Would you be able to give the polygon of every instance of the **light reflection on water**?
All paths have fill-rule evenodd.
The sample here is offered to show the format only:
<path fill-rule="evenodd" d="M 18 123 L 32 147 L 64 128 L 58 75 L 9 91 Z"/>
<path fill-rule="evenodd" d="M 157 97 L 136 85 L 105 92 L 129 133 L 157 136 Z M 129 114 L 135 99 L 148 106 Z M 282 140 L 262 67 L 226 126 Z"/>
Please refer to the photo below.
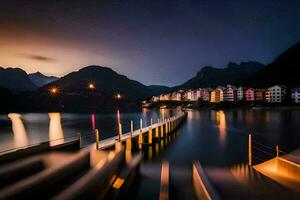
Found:
<path fill-rule="evenodd" d="M 61 114 L 59 113 L 50 113 L 48 114 L 50 119 L 49 126 L 49 136 L 50 146 L 53 146 L 64 143 L 64 135 L 61 122 Z"/>
<path fill-rule="evenodd" d="M 134 129 L 138 128 L 140 118 L 143 118 L 144 125 L 149 125 L 152 119 L 156 122 L 161 115 L 160 110 L 151 110 L 145 109 L 140 113 L 123 113 L 120 111 L 110 114 L 100 114 L 96 113 L 88 114 L 56 113 L 25 113 L 23 114 L 13 113 L 6 115 L 0 115 L 0 151 L 4 151 L 10 149 L 22 147 L 29 145 L 52 140 L 51 145 L 56 145 L 65 141 L 61 138 L 73 136 L 77 136 L 77 133 L 81 133 L 83 141 L 83 145 L 89 144 L 95 141 L 94 130 L 99 129 L 102 139 L 118 135 L 118 122 L 122 122 L 123 133 L 130 132 L 130 122 L 132 119 L 135 126 Z M 169 117 L 170 110 L 166 111 L 164 109 L 164 116 Z"/>
<path fill-rule="evenodd" d="M 150 149 L 147 157 L 160 160 L 170 160 L 174 162 L 189 162 L 193 160 L 201 160 L 203 164 L 228 165 L 246 160 L 247 156 L 247 134 L 250 132 L 262 136 L 272 143 L 277 144 L 283 147 L 294 148 L 300 146 L 300 110 L 231 110 L 218 111 L 212 110 L 188 111 L 187 121 L 183 125 L 178 131 L 178 136 L 171 142 L 162 140 Z M 162 109 L 153 110 L 145 109 L 138 113 L 122 113 L 102 114 L 96 113 L 92 114 L 52 113 L 32 113 L 0 115 L 0 151 L 30 144 L 34 144 L 39 142 L 58 139 L 64 137 L 74 136 L 80 131 L 84 146 L 95 141 L 94 128 L 99 129 L 102 139 L 118 135 L 118 121 L 122 123 L 123 133 L 130 132 L 130 121 L 133 120 L 135 129 L 139 128 L 139 120 L 143 117 L 143 122 L 149 125 L 152 117 L 153 122 L 157 122 L 158 118 L 166 118 L 175 114 L 174 110 Z"/>
<path fill-rule="evenodd" d="M 25 127 L 21 118 L 21 115 L 17 113 L 11 113 L 7 115 L 9 116 L 7 117 L 11 120 L 12 126 L 13 138 L 14 142 L 14 146 L 17 147 L 27 146 L 29 143 L 28 138 Z"/>

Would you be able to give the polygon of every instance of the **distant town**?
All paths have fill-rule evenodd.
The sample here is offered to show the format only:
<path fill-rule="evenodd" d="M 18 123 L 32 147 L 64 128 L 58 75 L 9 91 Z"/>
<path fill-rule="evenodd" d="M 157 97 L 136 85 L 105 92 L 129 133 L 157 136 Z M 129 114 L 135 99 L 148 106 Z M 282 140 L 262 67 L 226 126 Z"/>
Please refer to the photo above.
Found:
<path fill-rule="evenodd" d="M 238 87 L 233 85 L 229 85 L 223 86 L 219 86 L 215 88 L 200 88 L 193 90 L 192 89 L 175 91 L 170 93 L 162 94 L 158 96 L 153 96 L 149 102 L 144 102 L 144 106 L 150 103 L 165 101 L 185 101 L 194 102 L 198 101 L 214 103 L 227 102 L 240 102 L 244 101 L 249 102 L 259 102 L 280 103 L 287 102 L 299 104 L 300 102 L 300 87 L 290 89 L 283 85 L 275 85 L 271 87 L 267 88 Z"/>

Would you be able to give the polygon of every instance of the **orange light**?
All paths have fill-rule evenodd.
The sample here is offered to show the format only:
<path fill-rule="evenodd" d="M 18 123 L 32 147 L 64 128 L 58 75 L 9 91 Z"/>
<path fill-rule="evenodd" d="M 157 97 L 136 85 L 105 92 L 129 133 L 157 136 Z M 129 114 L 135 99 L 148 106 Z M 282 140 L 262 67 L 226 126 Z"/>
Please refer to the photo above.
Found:
<path fill-rule="evenodd" d="M 122 98 L 121 94 L 118 93 L 116 96 L 117 99 L 121 99 Z"/>
<path fill-rule="evenodd" d="M 113 187 L 113 188 L 118 189 L 120 189 L 123 184 L 125 180 L 121 178 L 116 178 L 118 179 L 114 182 Z"/>
<path fill-rule="evenodd" d="M 95 89 L 95 85 L 92 83 L 91 82 L 88 86 L 89 89 Z"/>
<path fill-rule="evenodd" d="M 50 90 L 51 93 L 54 94 L 58 93 L 58 88 L 56 87 L 52 87 Z"/>

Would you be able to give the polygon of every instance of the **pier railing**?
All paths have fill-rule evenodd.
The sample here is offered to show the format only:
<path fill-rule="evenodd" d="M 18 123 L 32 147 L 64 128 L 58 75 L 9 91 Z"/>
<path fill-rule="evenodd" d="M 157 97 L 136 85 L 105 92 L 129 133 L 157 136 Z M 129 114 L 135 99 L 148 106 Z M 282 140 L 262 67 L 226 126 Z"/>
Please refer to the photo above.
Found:
<path fill-rule="evenodd" d="M 143 127 L 143 122 L 141 118 L 140 121 L 140 125 L 138 129 L 134 130 L 133 124 L 131 120 L 130 128 L 131 127 L 129 132 L 124 134 L 123 135 L 122 127 L 122 123 L 119 123 L 118 127 L 118 135 L 113 137 L 108 138 L 103 140 L 100 140 L 101 136 L 101 132 L 96 129 L 95 134 L 95 143 L 92 145 L 95 145 L 97 149 L 105 149 L 113 146 L 118 142 L 126 142 L 126 147 L 128 144 L 128 140 L 134 139 L 138 139 L 138 143 L 139 145 L 146 144 L 152 144 L 154 138 L 162 138 L 168 136 L 168 134 L 175 130 L 181 123 L 186 116 L 186 113 L 182 112 L 181 111 L 178 115 L 168 118 L 162 119 L 158 119 L 158 123 L 150 123 L 150 125 L 145 127 Z M 147 136 L 147 138 L 144 137 Z"/>

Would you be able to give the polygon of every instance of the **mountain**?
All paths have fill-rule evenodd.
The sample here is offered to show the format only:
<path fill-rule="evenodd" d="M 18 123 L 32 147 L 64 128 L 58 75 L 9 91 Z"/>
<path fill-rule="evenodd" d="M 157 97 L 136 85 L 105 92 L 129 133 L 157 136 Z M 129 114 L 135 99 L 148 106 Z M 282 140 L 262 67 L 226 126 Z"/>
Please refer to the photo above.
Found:
<path fill-rule="evenodd" d="M 108 93 L 121 93 L 125 98 L 134 99 L 143 99 L 152 96 L 152 91 L 144 85 L 136 81 L 130 79 L 123 75 L 117 73 L 111 69 L 106 67 L 96 66 L 88 66 L 78 70 L 80 71 L 73 72 L 45 86 L 48 87 L 54 85 L 64 90 L 69 91 L 74 91 L 83 89 L 87 89 L 88 84 L 91 83 L 95 84 L 96 89 L 104 91 Z"/>
<path fill-rule="evenodd" d="M 299 42 L 288 49 L 281 54 L 271 63 L 265 68 L 259 71 L 251 77 L 244 82 L 245 85 L 251 85 L 259 87 L 264 87 L 273 85 L 277 84 L 281 84 L 285 85 L 289 87 L 299 87 L 300 85 L 299 71 L 300 67 L 300 42 Z"/>
<path fill-rule="evenodd" d="M 4 112 L 8 112 L 11 108 L 13 103 L 12 102 L 12 96 L 11 92 L 7 89 L 2 87 L 0 87 L 0 97 L 1 101 L 0 108 L 0 113 Z"/>
<path fill-rule="evenodd" d="M 166 93 L 172 91 L 172 88 L 167 86 L 157 85 L 151 85 L 147 87 L 152 91 L 153 95 L 158 95 L 164 93 Z"/>
<path fill-rule="evenodd" d="M 181 85 L 175 87 L 174 89 L 193 89 L 201 87 L 215 87 L 219 85 L 234 84 L 236 84 L 248 78 L 260 70 L 266 67 L 264 66 L 266 65 L 256 62 L 251 61 L 247 62 L 242 62 L 238 64 L 232 62 L 228 63 L 227 67 L 225 68 L 216 68 L 209 66 L 207 66 L 203 68 L 198 72 L 196 76 Z"/>
<path fill-rule="evenodd" d="M 17 93 L 19 92 L 28 91 L 36 89 L 36 87 L 33 83 L 29 78 L 26 72 L 19 68 L 7 68 L 7 69 L 0 67 L 0 87 L 6 88 L 13 92 Z"/>
<path fill-rule="evenodd" d="M 77 112 L 93 112 L 97 111 L 99 112 L 110 111 L 118 109 L 126 110 L 131 110 L 134 108 L 140 108 L 140 100 L 151 97 L 152 91 L 146 86 L 136 81 L 130 79 L 123 75 L 118 74 L 110 68 L 98 66 L 89 66 L 71 73 L 32 92 L 29 92 L 19 97 L 17 104 L 17 109 L 20 109 L 24 111 L 54 111 Z M 50 92 L 53 87 L 57 88 L 55 92 Z M 121 94 L 121 99 L 115 96 L 119 93 Z M 93 84 L 94 88 L 89 88 L 89 84 Z"/>
<path fill-rule="evenodd" d="M 34 73 L 28 74 L 29 79 L 37 86 L 40 87 L 52 82 L 58 80 L 58 78 L 53 76 L 46 76 L 43 74 L 39 72 Z"/>

